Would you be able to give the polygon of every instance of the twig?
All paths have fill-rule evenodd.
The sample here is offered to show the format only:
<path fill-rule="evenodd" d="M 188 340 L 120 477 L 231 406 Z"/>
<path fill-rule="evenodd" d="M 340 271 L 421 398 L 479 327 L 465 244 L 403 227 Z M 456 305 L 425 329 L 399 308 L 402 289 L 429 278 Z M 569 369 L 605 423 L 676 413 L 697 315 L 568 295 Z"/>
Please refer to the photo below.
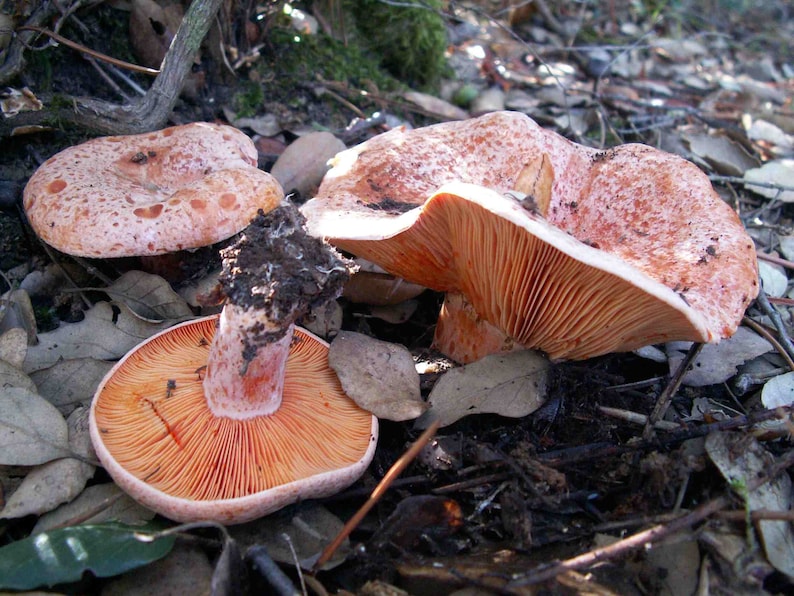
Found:
<path fill-rule="evenodd" d="M 644 428 L 642 437 L 646 440 L 650 439 L 653 435 L 655 425 L 665 414 L 671 402 L 673 396 L 680 386 L 686 373 L 693 363 L 702 348 L 703 343 L 695 343 L 690 348 L 686 356 L 677 369 L 667 385 L 659 397 L 651 413 L 648 418 Z"/>
<path fill-rule="evenodd" d="M 776 264 L 789 269 L 794 269 L 794 262 L 787 260 L 777 256 L 764 253 L 756 251 L 757 258 L 761 260 Z"/>
<path fill-rule="evenodd" d="M 755 331 L 770 343 L 785 361 L 790 370 L 794 372 L 794 361 L 785 348 L 769 330 L 764 326 L 748 317 L 743 317 L 743 324 L 751 328 Z"/>
<path fill-rule="evenodd" d="M 313 566 L 311 572 L 316 573 L 324 564 L 328 562 L 344 540 L 358 525 L 372 508 L 380 499 L 396 478 L 406 469 L 436 432 L 440 425 L 439 421 L 434 421 L 419 437 L 401 457 L 395 462 L 372 492 L 369 498 L 345 525 L 333 541 L 326 546 Z"/>
<path fill-rule="evenodd" d="M 18 30 L 34 31 L 46 35 L 61 44 L 82 53 L 97 59 L 114 65 L 124 69 L 142 73 L 151 76 L 157 76 L 161 71 L 149 68 L 117 59 L 89 48 L 62 36 L 57 33 L 41 27 L 29 25 L 18 27 Z"/>
<path fill-rule="evenodd" d="M 758 181 L 751 181 L 741 177 L 714 175 L 709 175 L 709 180 L 719 182 L 737 183 L 745 185 L 749 187 L 753 186 L 781 191 L 794 191 L 794 186 L 781 185 L 781 184 Z"/>
<path fill-rule="evenodd" d="M 688 513 L 671 521 L 666 525 L 658 525 L 618 541 L 606 547 L 598 548 L 569 559 L 531 571 L 524 577 L 514 580 L 507 584 L 506 588 L 516 588 L 536 584 L 553 579 L 557 576 L 571 570 L 580 570 L 601 562 L 617 558 L 639 548 L 643 548 L 679 531 L 697 524 L 731 504 L 731 497 L 724 495 L 707 502 Z M 747 491 L 751 492 L 774 478 L 794 464 L 794 450 L 785 453 L 767 472 L 754 477 L 748 481 Z"/>
<path fill-rule="evenodd" d="M 100 100 L 69 97 L 65 101 L 72 106 L 47 110 L 22 112 L 14 117 L 0 121 L 0 136 L 10 134 L 13 129 L 21 126 L 46 124 L 55 122 L 60 126 L 74 124 L 105 134 L 132 134 L 145 132 L 161 128 L 166 122 L 178 98 L 202 42 L 213 22 L 222 0 L 194 0 L 189 6 L 176 33 L 163 61 L 162 68 L 144 97 L 130 104 L 120 105 Z"/>
<path fill-rule="evenodd" d="M 790 358 L 789 359 L 794 359 L 794 344 L 789 336 L 779 312 L 770 304 L 765 291 L 762 287 L 755 301 L 761 308 L 764 313 L 769 317 L 778 333 L 778 338 Z"/>
<path fill-rule="evenodd" d="M 648 416 L 635 412 L 623 409 L 615 408 L 604 406 L 598 406 L 598 410 L 605 415 L 625 421 L 634 424 L 644 425 L 648 424 Z M 656 429 L 665 430 L 676 430 L 681 427 L 674 422 L 663 420 L 657 420 L 654 426 Z"/>
<path fill-rule="evenodd" d="M 625 453 L 650 449 L 658 449 L 660 445 L 665 446 L 673 445 L 693 438 L 702 437 L 714 432 L 739 428 L 774 419 L 782 419 L 792 415 L 792 407 L 788 406 L 769 410 L 762 410 L 745 415 L 741 415 L 717 422 L 701 425 L 693 428 L 689 427 L 667 433 L 651 441 L 643 440 L 632 443 L 619 445 L 604 442 L 538 453 L 535 457 L 545 464 L 556 468 L 620 455 Z"/>

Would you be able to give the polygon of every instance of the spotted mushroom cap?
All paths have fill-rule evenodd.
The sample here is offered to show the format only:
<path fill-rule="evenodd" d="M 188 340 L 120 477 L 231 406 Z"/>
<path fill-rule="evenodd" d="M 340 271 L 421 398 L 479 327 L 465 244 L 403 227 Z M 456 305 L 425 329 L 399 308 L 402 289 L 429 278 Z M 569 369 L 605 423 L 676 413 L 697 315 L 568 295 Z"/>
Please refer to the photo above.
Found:
<path fill-rule="evenodd" d="M 233 127 L 208 123 L 193 123 L 144 134 L 98 138 L 66 149 L 45 161 L 31 177 L 24 191 L 23 203 L 32 227 L 44 241 L 61 251 L 80 256 L 101 258 L 153 255 L 210 245 L 230 237 L 244 228 L 260 209 L 268 211 L 282 199 L 283 191 L 275 178 L 257 168 L 257 151 L 249 137 Z"/>
<path fill-rule="evenodd" d="M 676 156 L 643 145 L 629 144 L 602 152 L 576 144 L 515 112 L 496 112 L 474 119 L 411 130 L 395 129 L 339 154 L 315 197 L 302 207 L 310 232 L 328 238 L 335 246 L 376 263 L 392 274 L 437 290 L 464 294 L 479 317 L 506 333 L 510 342 L 543 350 L 557 358 L 583 358 L 671 339 L 715 341 L 733 334 L 749 302 L 757 295 L 758 283 L 754 246 L 734 211 L 715 193 L 707 177 L 696 166 Z M 547 157 L 551 164 L 550 195 L 537 212 L 512 192 L 527 166 Z M 653 314 L 633 313 L 640 330 L 617 322 L 592 306 L 616 302 L 615 313 L 630 311 L 648 298 L 654 303 Z M 541 317 L 558 323 L 541 333 L 537 326 Z M 560 311 L 570 313 L 564 322 Z"/>
<path fill-rule="evenodd" d="M 273 414 L 242 419 L 214 415 L 205 400 L 202 378 L 218 319 L 217 315 L 177 325 L 150 338 L 119 361 L 100 384 L 91 408 L 90 432 L 98 457 L 119 486 L 138 501 L 169 518 L 180 521 L 210 519 L 225 523 L 239 523 L 260 517 L 297 501 L 330 495 L 350 485 L 363 473 L 374 454 L 378 430 L 377 419 L 348 399 L 327 359 L 328 344 L 304 330 L 296 328 L 287 363 L 281 406 Z"/>

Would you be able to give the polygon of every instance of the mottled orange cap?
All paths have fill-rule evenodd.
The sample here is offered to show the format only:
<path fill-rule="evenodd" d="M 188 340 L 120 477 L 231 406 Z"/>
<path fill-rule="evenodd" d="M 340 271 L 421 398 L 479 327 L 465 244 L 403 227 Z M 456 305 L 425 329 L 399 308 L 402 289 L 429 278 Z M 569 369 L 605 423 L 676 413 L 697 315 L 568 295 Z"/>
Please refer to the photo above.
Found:
<path fill-rule="evenodd" d="M 302 207 L 310 232 L 359 257 L 372 261 L 392 274 L 439 291 L 460 295 L 443 310 L 435 345 L 459 361 L 471 361 L 491 352 L 528 346 L 547 352 L 551 357 L 580 359 L 668 340 L 718 341 L 733 334 L 751 300 L 758 294 L 758 280 L 754 244 L 734 211 L 715 193 L 708 178 L 695 165 L 679 157 L 644 145 L 629 144 L 602 151 L 576 144 L 516 112 L 496 112 L 477 118 L 411 130 L 395 129 L 337 155 L 316 196 Z"/>
<path fill-rule="evenodd" d="M 233 127 L 209 123 L 193 123 L 144 134 L 96 138 L 58 153 L 43 163 L 30 179 L 24 191 L 23 203 L 31 226 L 44 241 L 63 252 L 79 256 L 101 258 L 154 255 L 210 245 L 230 237 L 244 228 L 260 209 L 268 211 L 281 201 L 284 192 L 273 177 L 257 168 L 257 150 L 249 137 Z"/>

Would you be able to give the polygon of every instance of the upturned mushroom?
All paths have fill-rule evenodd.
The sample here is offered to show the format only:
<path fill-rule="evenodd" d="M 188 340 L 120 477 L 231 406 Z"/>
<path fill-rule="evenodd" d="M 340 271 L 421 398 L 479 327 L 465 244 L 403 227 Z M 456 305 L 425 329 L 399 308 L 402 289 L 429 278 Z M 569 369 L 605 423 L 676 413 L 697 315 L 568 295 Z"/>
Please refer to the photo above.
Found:
<path fill-rule="evenodd" d="M 310 232 L 359 257 L 370 260 L 396 276 L 447 293 L 433 342 L 442 352 L 460 362 L 470 362 L 490 353 L 518 348 L 537 348 L 555 359 L 582 359 L 675 339 L 712 342 L 732 335 L 758 289 L 754 246 L 734 211 L 715 193 L 707 177 L 696 166 L 676 156 L 643 145 L 629 144 L 602 151 L 575 144 L 517 112 L 496 112 L 475 119 L 435 125 L 415 130 L 395 129 L 337 155 L 316 196 L 302 207 Z"/>
<path fill-rule="evenodd" d="M 220 315 L 180 324 L 148 339 L 116 364 L 99 386 L 91 407 L 90 432 L 98 457 L 117 484 L 138 501 L 169 518 L 182 521 L 210 518 L 224 523 L 238 523 L 259 517 L 296 501 L 329 495 L 351 484 L 364 472 L 374 453 L 378 430 L 377 419 L 348 399 L 327 360 L 328 344 L 294 325 L 296 319 L 314 305 L 336 297 L 349 274 L 348 265 L 327 244 L 307 235 L 295 207 L 284 205 L 256 217 L 237 243 L 223 251 L 224 267 L 220 282 L 228 301 Z"/>
<path fill-rule="evenodd" d="M 43 240 L 60 251 L 77 256 L 101 258 L 156 255 L 207 246 L 229 238 L 247 226 L 260 208 L 268 212 L 280 202 L 284 192 L 273 177 L 257 168 L 257 150 L 249 137 L 233 127 L 208 123 L 193 123 L 144 134 L 96 138 L 64 150 L 45 161 L 32 176 L 24 189 L 23 202 L 31 226 Z"/>

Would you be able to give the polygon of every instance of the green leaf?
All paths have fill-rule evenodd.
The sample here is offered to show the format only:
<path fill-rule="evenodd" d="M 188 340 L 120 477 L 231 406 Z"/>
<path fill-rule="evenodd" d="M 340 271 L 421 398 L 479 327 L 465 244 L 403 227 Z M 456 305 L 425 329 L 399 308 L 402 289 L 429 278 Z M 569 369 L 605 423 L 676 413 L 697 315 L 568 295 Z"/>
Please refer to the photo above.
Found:
<path fill-rule="evenodd" d="M 175 541 L 175 535 L 154 539 L 151 531 L 114 523 L 74 526 L 37 534 L 0 548 L 0 589 L 30 590 L 38 587 L 78 581 L 86 570 L 99 577 L 110 577 L 147 564 L 163 557 L 169 553 Z"/>

